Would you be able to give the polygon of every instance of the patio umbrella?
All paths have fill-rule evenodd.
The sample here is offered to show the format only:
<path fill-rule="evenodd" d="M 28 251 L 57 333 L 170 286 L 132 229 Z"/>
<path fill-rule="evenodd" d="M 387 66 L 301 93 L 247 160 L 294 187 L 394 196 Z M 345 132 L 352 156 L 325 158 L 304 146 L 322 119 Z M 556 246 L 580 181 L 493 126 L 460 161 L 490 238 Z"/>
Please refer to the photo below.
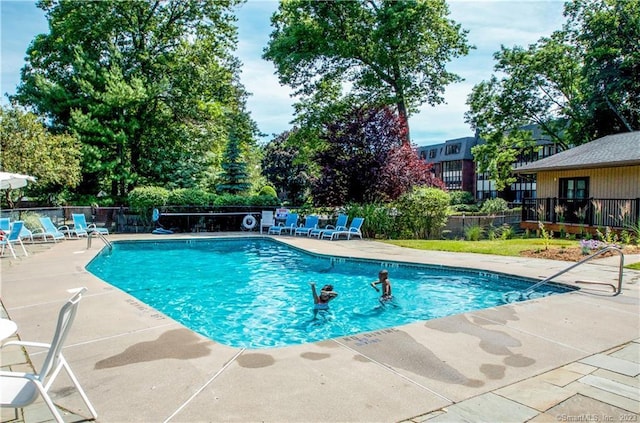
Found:
<path fill-rule="evenodd" d="M 15 189 L 24 187 L 30 182 L 36 182 L 36 178 L 32 176 L 14 173 L 4 172 L 0 172 L 0 189 L 4 190 L 7 189 Z"/>

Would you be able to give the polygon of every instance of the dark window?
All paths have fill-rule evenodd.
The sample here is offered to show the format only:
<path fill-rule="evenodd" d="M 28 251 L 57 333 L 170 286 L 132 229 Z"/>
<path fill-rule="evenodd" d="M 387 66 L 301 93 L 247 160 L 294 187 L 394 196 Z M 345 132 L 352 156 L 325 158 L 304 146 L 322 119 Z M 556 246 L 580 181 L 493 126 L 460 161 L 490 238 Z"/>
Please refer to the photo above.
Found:
<path fill-rule="evenodd" d="M 559 189 L 560 193 L 560 198 L 571 199 L 587 199 L 589 195 L 589 177 L 581 177 L 579 178 L 560 178 L 560 185 Z"/>
<path fill-rule="evenodd" d="M 460 153 L 461 145 L 460 143 L 456 143 L 454 144 L 450 144 L 446 145 L 445 150 L 445 155 L 459 154 Z"/>
<path fill-rule="evenodd" d="M 429 158 L 435 158 L 437 153 L 437 149 L 431 149 L 429 152 Z"/>

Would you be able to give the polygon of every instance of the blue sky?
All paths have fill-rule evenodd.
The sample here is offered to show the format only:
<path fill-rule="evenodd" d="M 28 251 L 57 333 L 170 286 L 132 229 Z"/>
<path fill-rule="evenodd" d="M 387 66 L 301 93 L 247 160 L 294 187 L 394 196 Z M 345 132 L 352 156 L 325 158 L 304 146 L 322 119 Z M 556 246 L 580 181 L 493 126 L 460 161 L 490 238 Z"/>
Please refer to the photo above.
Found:
<path fill-rule="evenodd" d="M 510 47 L 515 45 L 526 46 L 562 27 L 563 21 L 563 2 L 558 0 L 449 0 L 451 18 L 468 30 L 469 43 L 477 46 L 468 56 L 454 60 L 447 68 L 460 75 L 466 81 L 448 86 L 445 95 L 446 104 L 435 106 L 423 106 L 419 113 L 411 117 L 410 124 L 413 143 L 420 145 L 429 145 L 450 139 L 474 135 L 468 125 L 464 123 L 464 114 L 467 109 L 466 98 L 474 85 L 489 78 L 493 72 L 493 53 L 503 45 Z M 262 52 L 267 43 L 270 32 L 270 17 L 277 8 L 278 2 L 269 0 L 250 0 L 238 9 L 239 41 L 237 55 L 243 63 L 241 81 L 252 95 L 247 102 L 248 109 L 262 132 L 270 135 L 264 140 L 271 140 L 271 134 L 278 134 L 289 129 L 293 111 L 289 88 L 280 86 L 272 63 L 261 59 Z M 37 34 L 48 32 L 48 26 L 43 11 L 35 7 L 35 1 L 23 0 L 0 0 L 0 49 L 1 57 L 0 92 L 2 96 L 2 104 L 7 104 L 6 93 L 13 94 L 18 84 L 26 50 L 29 44 Z"/>

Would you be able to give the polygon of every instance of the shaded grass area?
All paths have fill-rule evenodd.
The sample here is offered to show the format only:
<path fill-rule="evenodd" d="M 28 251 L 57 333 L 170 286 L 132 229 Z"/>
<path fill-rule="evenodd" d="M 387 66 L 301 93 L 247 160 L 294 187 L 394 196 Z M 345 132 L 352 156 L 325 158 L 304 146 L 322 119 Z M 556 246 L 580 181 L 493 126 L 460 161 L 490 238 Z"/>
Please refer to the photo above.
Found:
<path fill-rule="evenodd" d="M 521 252 L 527 250 L 541 250 L 546 248 L 579 247 L 579 241 L 557 239 L 547 240 L 535 238 L 529 239 L 491 240 L 470 241 L 460 240 L 385 240 L 382 242 L 404 247 L 425 250 L 490 254 L 506 256 L 520 256 Z"/>

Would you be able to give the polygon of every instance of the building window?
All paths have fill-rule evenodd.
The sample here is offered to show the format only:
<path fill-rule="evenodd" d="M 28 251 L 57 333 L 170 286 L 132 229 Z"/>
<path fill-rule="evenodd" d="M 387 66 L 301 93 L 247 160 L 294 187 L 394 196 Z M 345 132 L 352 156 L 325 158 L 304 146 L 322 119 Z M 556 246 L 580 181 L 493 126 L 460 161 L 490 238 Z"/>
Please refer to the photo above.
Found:
<path fill-rule="evenodd" d="M 437 149 L 431 149 L 429 152 L 429 158 L 435 158 L 437 154 Z"/>
<path fill-rule="evenodd" d="M 560 198 L 571 199 L 587 199 L 589 195 L 589 177 L 581 177 L 579 178 L 560 178 L 560 185 L 559 190 L 560 194 Z"/>
<path fill-rule="evenodd" d="M 445 150 L 445 155 L 459 154 L 461 149 L 461 144 L 459 143 L 453 143 L 455 144 L 450 144 L 446 145 Z"/>
<path fill-rule="evenodd" d="M 426 160 L 426 155 L 425 151 L 421 151 L 420 154 L 420 159 Z"/>

